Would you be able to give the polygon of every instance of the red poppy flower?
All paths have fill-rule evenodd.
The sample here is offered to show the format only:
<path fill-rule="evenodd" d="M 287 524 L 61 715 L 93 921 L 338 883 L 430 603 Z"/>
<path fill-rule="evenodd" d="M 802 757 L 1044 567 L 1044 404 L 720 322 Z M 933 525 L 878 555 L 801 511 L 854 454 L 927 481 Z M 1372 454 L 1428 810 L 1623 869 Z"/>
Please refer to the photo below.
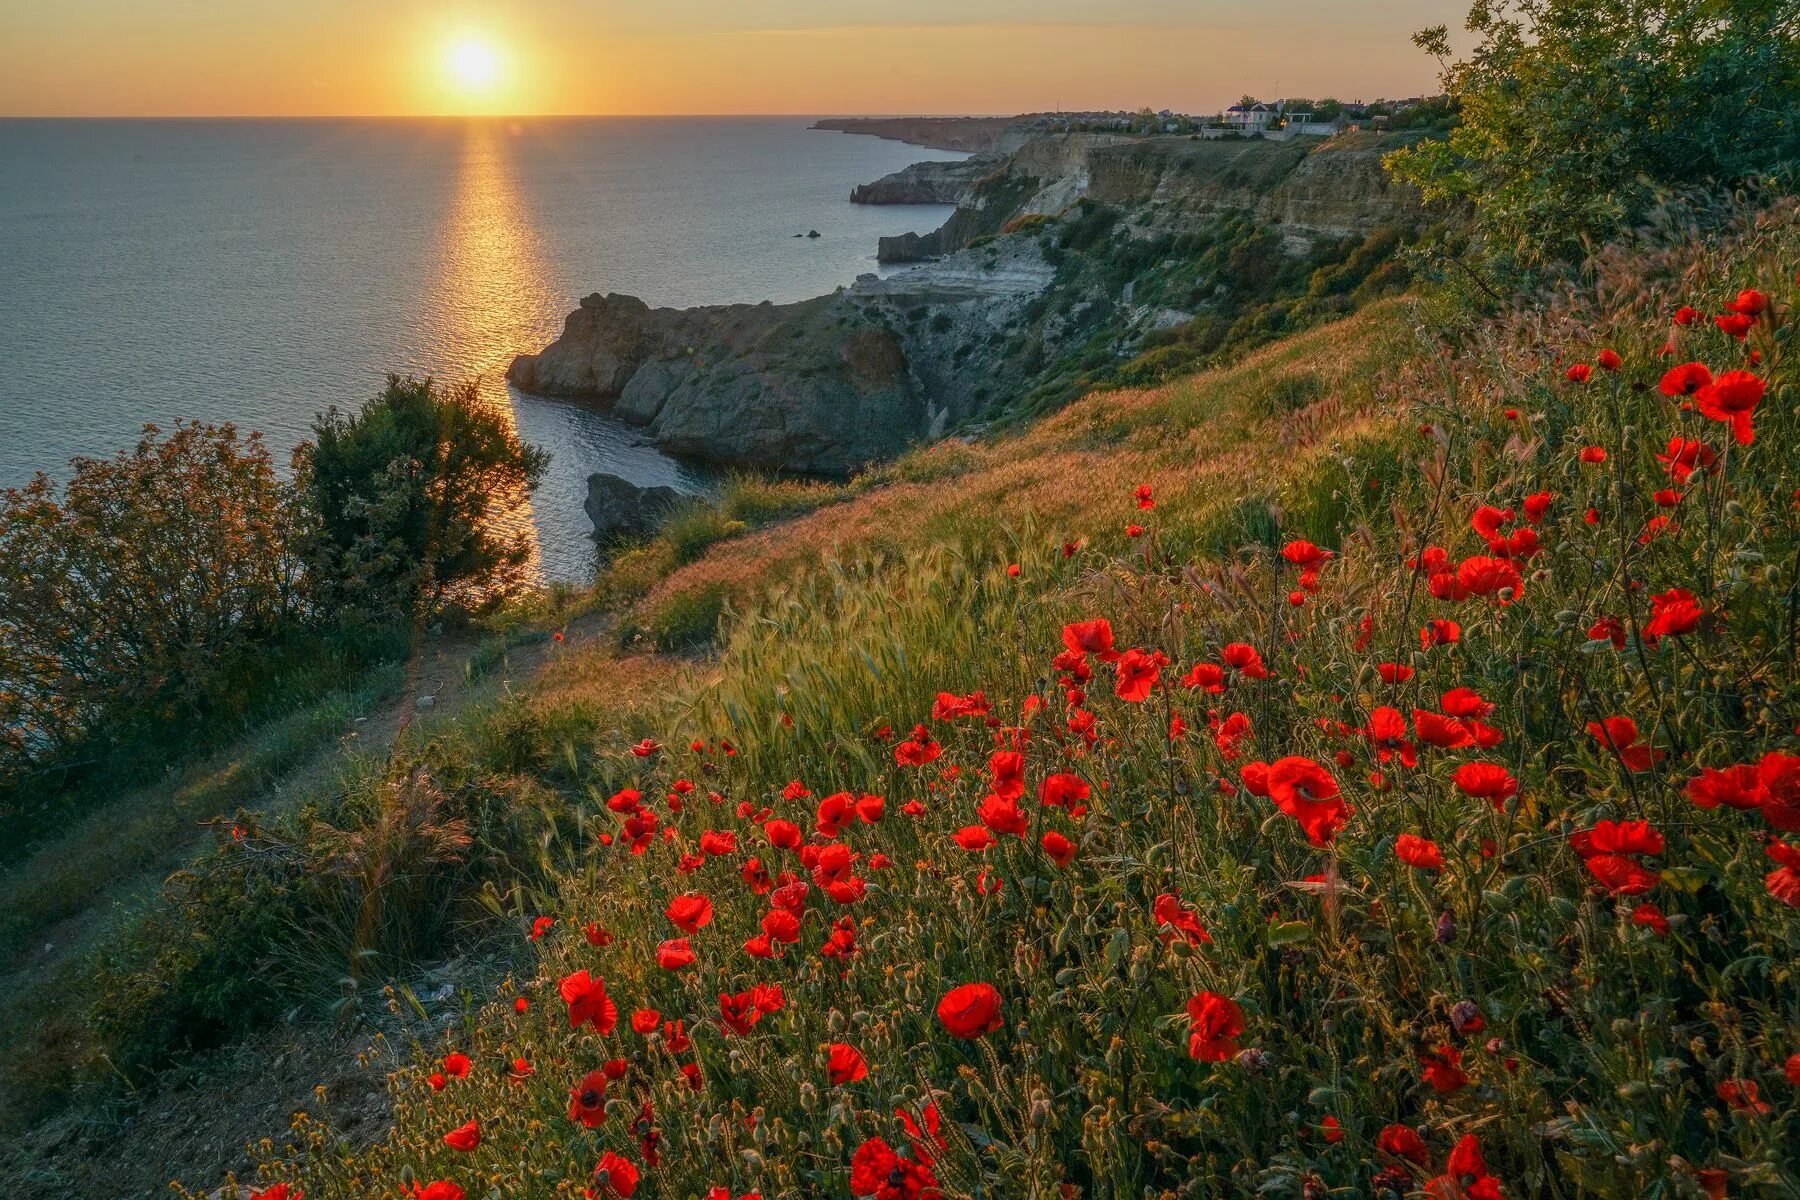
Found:
<path fill-rule="evenodd" d="M 1690 362 L 1672 368 L 1662 376 L 1659 387 L 1662 394 L 1671 398 L 1691 396 L 1702 388 L 1713 382 L 1712 372 L 1701 362 Z"/>
<path fill-rule="evenodd" d="M 1469 1084 L 1471 1079 L 1460 1067 L 1462 1052 L 1451 1045 L 1442 1045 L 1433 1049 L 1420 1051 L 1421 1072 L 1427 1083 L 1439 1094 L 1450 1094 Z"/>
<path fill-rule="evenodd" d="M 953 1036 L 960 1039 L 971 1040 L 1002 1027 L 1001 999 L 997 990 L 990 984 L 979 982 L 957 986 L 946 993 L 937 1006 L 937 1015 L 944 1028 Z"/>
<path fill-rule="evenodd" d="M 535 919 L 529 936 L 530 940 L 535 941 L 541 940 L 555 924 L 555 918 L 548 916 L 540 916 Z"/>
<path fill-rule="evenodd" d="M 1202 991 L 1187 1002 L 1187 1012 L 1190 1020 L 1189 1053 L 1192 1058 L 1205 1062 L 1225 1061 L 1238 1053 L 1239 1047 L 1236 1040 L 1245 1030 L 1245 1023 L 1241 1008 L 1230 998 L 1211 991 Z"/>
<path fill-rule="evenodd" d="M 247 1200 L 304 1200 L 305 1192 L 285 1182 L 278 1182 L 266 1188 L 258 1189 L 247 1189 Z"/>
<path fill-rule="evenodd" d="M 1487 800 L 1498 810 L 1503 810 L 1505 801 L 1518 793 L 1518 783 L 1506 768 L 1498 764 L 1481 762 L 1470 762 L 1460 765 L 1452 778 L 1458 789 L 1468 796 Z"/>
<path fill-rule="evenodd" d="M 1159 678 L 1162 663 L 1160 654 L 1133 648 L 1125 652 L 1116 663 L 1117 677 L 1114 693 L 1122 700 L 1132 703 L 1140 703 L 1147 699 Z"/>
<path fill-rule="evenodd" d="M 1621 896 L 1641 894 L 1650 890 L 1660 881 L 1658 875 L 1644 867 L 1637 856 L 1662 854 L 1665 838 L 1645 821 L 1615 822 L 1603 819 L 1590 830 L 1577 832 L 1570 837 L 1570 845 L 1583 860 L 1590 873 L 1612 894 Z"/>
<path fill-rule="evenodd" d="M 633 754 L 639 757 L 650 757 L 663 748 L 651 738 L 646 737 L 631 748 Z"/>
<path fill-rule="evenodd" d="M 1758 779 L 1764 798 L 1761 809 L 1764 820 L 1773 828 L 1785 832 L 1800 832 L 1800 757 L 1773 750 L 1763 755 L 1758 764 Z"/>
<path fill-rule="evenodd" d="M 447 1055 L 443 1060 L 443 1067 L 445 1074 L 455 1078 L 466 1078 L 470 1072 L 472 1065 L 471 1059 L 466 1055 L 459 1052 Z"/>
<path fill-rule="evenodd" d="M 443 1141 L 449 1148 L 462 1152 L 469 1152 L 475 1150 L 481 1142 L 481 1136 L 478 1120 L 471 1120 L 444 1135 Z"/>
<path fill-rule="evenodd" d="M 1169 942 L 1180 936 L 1190 945 L 1212 944 L 1213 940 L 1192 910 L 1172 893 L 1158 894 L 1153 903 L 1152 914 L 1160 929 L 1163 940 Z"/>
<path fill-rule="evenodd" d="M 912 1147 L 912 1154 L 898 1154 L 882 1138 L 873 1138 L 863 1143 L 854 1153 L 851 1162 L 850 1193 L 859 1198 L 873 1197 L 877 1200 L 938 1200 L 941 1194 L 930 1163 L 912 1155 L 917 1153 L 918 1147 Z"/>
<path fill-rule="evenodd" d="M 1721 332 L 1739 341 L 1745 340 L 1750 330 L 1756 323 L 1756 317 L 1735 313 L 1715 316 L 1714 323 Z"/>
<path fill-rule="evenodd" d="M 1504 604 L 1518 599 L 1523 592 L 1523 580 L 1516 566 L 1507 558 L 1476 555 L 1465 559 L 1459 564 L 1456 574 L 1457 585 L 1464 594 L 1472 596 L 1495 596 Z"/>
<path fill-rule="evenodd" d="M 1455 644 L 1460 641 L 1460 626 L 1456 621 L 1445 619 L 1434 619 L 1429 621 L 1421 628 L 1420 635 L 1421 649 L 1429 649 L 1434 646 Z"/>
<path fill-rule="evenodd" d="M 640 1009 L 634 1011 L 630 1019 L 630 1023 L 633 1031 L 641 1035 L 648 1035 L 656 1030 L 661 1022 L 661 1015 L 659 1011 L 654 1009 Z"/>
<path fill-rule="evenodd" d="M 1076 847 L 1069 839 L 1059 832 L 1053 830 L 1045 833 L 1040 841 L 1044 851 L 1058 867 L 1067 867 L 1075 857 Z"/>
<path fill-rule="evenodd" d="M 1671 927 L 1669 922 L 1659 907 L 1652 903 L 1645 902 L 1638 905 L 1632 912 L 1631 919 L 1634 924 L 1650 928 L 1660 937 L 1667 937 Z"/>
<path fill-rule="evenodd" d="M 1760 316 L 1769 306 L 1769 297 L 1764 293 L 1755 289 L 1743 289 L 1727 307 L 1730 312 L 1751 317 Z"/>
<path fill-rule="evenodd" d="M 1677 310 L 1672 318 L 1674 324 L 1685 327 L 1693 325 L 1701 316 L 1699 311 L 1690 306 L 1683 305 Z"/>
<path fill-rule="evenodd" d="M 452 1182 L 439 1179 L 424 1185 L 416 1181 L 411 1184 L 409 1195 L 412 1200 L 465 1200 L 465 1192 L 460 1186 Z"/>
<path fill-rule="evenodd" d="M 709 898 L 699 892 L 676 896 L 665 909 L 665 914 L 683 933 L 693 934 L 713 920 L 713 907 Z"/>
<path fill-rule="evenodd" d="M 994 752 L 989 759 L 989 768 L 992 780 L 992 789 L 995 794 L 1009 800 L 1017 799 L 1024 794 L 1024 757 L 1019 751 L 1002 750 Z"/>
<path fill-rule="evenodd" d="M 1296 820 L 1312 844 L 1318 847 L 1328 846 L 1354 811 L 1341 797 L 1337 783 L 1328 770 L 1313 760 L 1300 756 L 1288 756 L 1269 765 L 1266 781 L 1269 797 L 1282 811 Z"/>
<path fill-rule="evenodd" d="M 678 970 L 693 964 L 696 960 L 696 956 L 691 947 L 687 937 L 667 939 L 659 945 L 656 954 L 656 960 L 659 966 L 666 970 Z"/>
<path fill-rule="evenodd" d="M 1422 1166 L 1430 1165 L 1430 1153 L 1424 1141 L 1413 1128 L 1399 1124 L 1390 1124 L 1382 1129 L 1377 1139 L 1377 1147 L 1385 1153 L 1408 1160 Z"/>
<path fill-rule="evenodd" d="M 1151 485 L 1142 484 L 1137 486 L 1134 492 L 1134 497 L 1139 510 L 1150 510 L 1154 508 L 1153 491 Z"/>
<path fill-rule="evenodd" d="M 1119 654 L 1114 650 L 1113 632 L 1109 621 L 1103 617 L 1065 625 L 1063 632 L 1063 643 L 1071 653 L 1096 655 L 1103 661 L 1115 661 Z"/>
<path fill-rule="evenodd" d="M 603 981 L 590 975 L 589 971 L 584 969 L 563 978 L 559 984 L 559 993 L 568 1006 L 568 1017 L 571 1030 L 590 1023 L 600 1035 L 609 1034 L 616 1025 L 618 1014 L 617 1006 L 608 995 Z"/>
<path fill-rule="evenodd" d="M 1224 669 L 1216 664 L 1202 662 L 1195 665 L 1181 680 L 1182 685 L 1189 690 L 1202 690 L 1212 694 L 1223 694 L 1226 689 Z"/>
<path fill-rule="evenodd" d="M 1767 798 L 1762 790 L 1757 765 L 1743 764 L 1720 769 L 1702 768 L 1701 775 L 1689 781 L 1686 787 L 1687 796 L 1697 806 L 1703 808 L 1716 808 L 1722 805 L 1741 810 L 1759 809 Z"/>
<path fill-rule="evenodd" d="M 1621 356 L 1613 349 L 1602 349 L 1597 357 L 1597 364 L 1604 370 L 1614 372 L 1620 370 L 1623 364 Z"/>
<path fill-rule="evenodd" d="M 1371 710 L 1368 723 L 1362 732 L 1375 749 L 1378 761 L 1386 764 L 1397 755 L 1405 766 L 1412 767 L 1417 765 L 1417 751 L 1407 736 L 1408 730 L 1403 716 L 1400 711 L 1390 706 L 1379 706 Z"/>
<path fill-rule="evenodd" d="M 1578 363 L 1570 366 L 1565 373 L 1565 380 L 1576 383 L 1585 383 L 1590 380 L 1592 373 L 1592 367 L 1584 363 Z"/>
<path fill-rule="evenodd" d="M 1673 588 L 1651 597 L 1652 613 L 1643 631 L 1646 642 L 1653 644 L 1662 637 L 1679 636 L 1695 631 L 1706 614 L 1690 590 L 1682 588 Z"/>
<path fill-rule="evenodd" d="M 597 948 L 603 948 L 610 945 L 613 940 L 613 935 L 596 922 L 589 922 L 584 929 L 584 937 L 590 945 Z"/>
<path fill-rule="evenodd" d="M 1754 443 L 1753 412 L 1765 395 L 1765 382 L 1759 377 L 1744 370 L 1733 370 L 1725 373 L 1695 394 L 1694 401 L 1700 412 L 1711 419 L 1730 423 L 1736 441 L 1742 446 Z"/>
<path fill-rule="evenodd" d="M 782 819 L 771 819 L 763 825 L 764 835 L 773 847 L 788 849 L 794 849 L 800 846 L 804 836 L 799 826 L 790 821 Z"/>
<path fill-rule="evenodd" d="M 1648 770 L 1654 763 L 1665 756 L 1665 752 L 1646 746 L 1637 745 L 1638 731 L 1635 721 L 1628 717 L 1612 716 L 1601 722 L 1588 722 L 1587 732 L 1604 747 L 1612 751 L 1629 771 L 1638 772 Z"/>
<path fill-rule="evenodd" d="M 848 1043 L 830 1043 L 827 1049 L 828 1053 L 827 1071 L 831 1084 L 839 1086 L 862 1080 L 868 1076 L 868 1067 L 863 1055 Z"/>
<path fill-rule="evenodd" d="M 1714 1092 L 1719 1099 L 1737 1111 L 1761 1116 L 1772 1111 L 1772 1106 L 1760 1098 L 1758 1084 L 1752 1079 L 1728 1079 L 1718 1084 Z"/>
<path fill-rule="evenodd" d="M 1395 847 L 1396 857 L 1407 866 L 1421 870 L 1441 870 L 1445 864 L 1439 847 L 1434 841 L 1409 833 L 1402 833 L 1397 837 Z"/>
<path fill-rule="evenodd" d="M 1766 855 L 1780 865 L 1765 876 L 1765 886 L 1770 895 L 1786 906 L 1800 908 L 1800 846 L 1794 846 L 1779 840 L 1771 840 L 1765 850 Z M 1791 1070 L 1794 1061 L 1790 1059 L 1789 1064 Z M 1800 1080 L 1793 1081 L 1800 1086 Z"/>
<path fill-rule="evenodd" d="M 592 1176 L 593 1187 L 587 1190 L 587 1196 L 592 1200 L 609 1200 L 613 1197 L 628 1198 L 634 1194 L 639 1182 L 639 1169 L 631 1162 L 611 1150 L 601 1155 Z"/>
<path fill-rule="evenodd" d="M 1079 776 L 1068 773 L 1056 773 L 1045 778 L 1040 789 L 1040 802 L 1043 807 L 1060 807 L 1071 810 L 1087 801 L 1091 795 L 1090 786 Z"/>
<path fill-rule="evenodd" d="M 1254 647 L 1244 643 L 1232 642 L 1221 647 L 1221 657 L 1226 666 L 1236 670 L 1246 678 L 1257 679 L 1267 679 L 1269 674 L 1259 653 Z"/>

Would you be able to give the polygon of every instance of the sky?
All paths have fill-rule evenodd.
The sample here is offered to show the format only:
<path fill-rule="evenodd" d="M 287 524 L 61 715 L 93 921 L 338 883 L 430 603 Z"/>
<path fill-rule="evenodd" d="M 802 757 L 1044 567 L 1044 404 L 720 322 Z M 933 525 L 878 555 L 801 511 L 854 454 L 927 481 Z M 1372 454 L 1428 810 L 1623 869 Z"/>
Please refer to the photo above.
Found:
<path fill-rule="evenodd" d="M 1374 99 L 1435 91 L 1436 65 L 1409 42 L 1415 29 L 1441 23 L 1459 26 L 1467 0 L 618 0 L 0 0 L 0 116 L 234 116 L 499 114 L 873 114 L 982 113 L 1151 107 L 1210 113 L 1246 94 Z"/>

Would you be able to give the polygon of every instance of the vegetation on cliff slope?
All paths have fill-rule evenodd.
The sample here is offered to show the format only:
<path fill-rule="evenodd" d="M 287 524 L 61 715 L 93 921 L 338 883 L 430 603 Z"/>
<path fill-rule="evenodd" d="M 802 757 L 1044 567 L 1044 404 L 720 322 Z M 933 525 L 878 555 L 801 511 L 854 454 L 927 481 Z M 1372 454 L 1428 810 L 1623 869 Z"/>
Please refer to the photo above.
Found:
<path fill-rule="evenodd" d="M 913 456 L 880 488 L 773 531 L 721 546 L 661 586 L 701 587 L 714 554 L 790 582 L 728 620 L 717 662 L 617 696 L 634 660 L 570 658 L 549 690 L 503 710 L 481 756 L 562 805 L 553 885 L 511 897 L 527 964 L 395 1077 L 396 1129 L 366 1153 L 341 1149 L 322 1110 L 271 1151 L 263 1186 L 294 1183 L 314 1200 L 375 1194 L 576 1196 L 1330 1194 L 1682 1196 L 1792 1193 L 1800 1102 L 1800 866 L 1796 664 L 1795 382 L 1791 352 L 1800 227 L 1787 204 L 1709 241 L 1607 255 L 1583 285 L 1500 322 L 1446 330 L 1399 301 L 1223 374 L 1080 403 L 1025 437 Z M 1312 394 L 1273 382 L 1305 369 L 1346 374 Z"/>

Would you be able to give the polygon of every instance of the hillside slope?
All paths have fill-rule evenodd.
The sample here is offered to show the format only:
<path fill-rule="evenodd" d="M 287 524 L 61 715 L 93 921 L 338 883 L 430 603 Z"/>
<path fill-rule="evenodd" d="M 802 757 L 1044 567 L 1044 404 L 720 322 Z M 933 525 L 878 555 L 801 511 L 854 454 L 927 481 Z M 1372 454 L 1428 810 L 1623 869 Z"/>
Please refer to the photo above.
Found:
<path fill-rule="evenodd" d="M 1223 370 L 1150 390 L 1092 396 L 1024 435 L 916 453 L 853 488 L 805 493 L 811 517 L 722 543 L 650 587 L 636 609 L 641 630 L 736 596 L 717 658 L 644 680 L 658 660 L 594 651 L 559 664 L 553 684 L 504 708 L 483 740 L 434 748 L 432 772 L 507 772 L 565 805 L 554 886 L 517 895 L 511 912 L 536 961 L 394 1076 L 395 1131 L 370 1151 L 346 1150 L 317 1113 L 269 1155 L 263 1175 L 325 1200 L 406 1189 L 429 1196 L 1041 1196 L 1432 1194 L 1442 1197 L 1790 1194 L 1799 1184 L 1800 759 L 1792 332 L 1800 227 L 1791 204 L 1708 238 L 1602 257 L 1586 285 L 1498 323 L 1434 332 L 1428 311 L 1397 300 Z M 620 565 L 643 585 L 678 558 L 672 544 Z"/>

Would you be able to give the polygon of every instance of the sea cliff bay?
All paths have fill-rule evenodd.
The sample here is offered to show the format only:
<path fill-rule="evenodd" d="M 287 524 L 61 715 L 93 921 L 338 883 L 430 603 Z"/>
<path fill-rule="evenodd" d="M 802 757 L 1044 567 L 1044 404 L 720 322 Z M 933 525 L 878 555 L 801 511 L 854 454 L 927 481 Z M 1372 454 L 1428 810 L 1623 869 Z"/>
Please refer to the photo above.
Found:
<path fill-rule="evenodd" d="M 954 203 L 954 211 L 935 231 L 881 238 L 879 260 L 917 265 L 800 302 L 657 308 L 626 294 L 589 294 L 548 347 L 513 359 L 506 378 L 523 392 L 588 401 L 641 428 L 666 453 L 723 465 L 839 477 L 956 430 L 1061 405 L 1097 384 L 1154 382 L 1170 370 L 1221 358 L 1320 317 L 1339 315 L 1406 277 L 1392 254 L 1419 234 L 1424 219 L 1418 194 L 1383 171 L 1382 156 L 1407 142 L 1405 135 L 1349 132 L 1325 138 L 1204 140 L 1194 137 L 1061 130 L 984 118 L 821 121 L 816 128 L 970 152 L 962 162 L 920 162 L 853 190 L 857 204 Z"/>

